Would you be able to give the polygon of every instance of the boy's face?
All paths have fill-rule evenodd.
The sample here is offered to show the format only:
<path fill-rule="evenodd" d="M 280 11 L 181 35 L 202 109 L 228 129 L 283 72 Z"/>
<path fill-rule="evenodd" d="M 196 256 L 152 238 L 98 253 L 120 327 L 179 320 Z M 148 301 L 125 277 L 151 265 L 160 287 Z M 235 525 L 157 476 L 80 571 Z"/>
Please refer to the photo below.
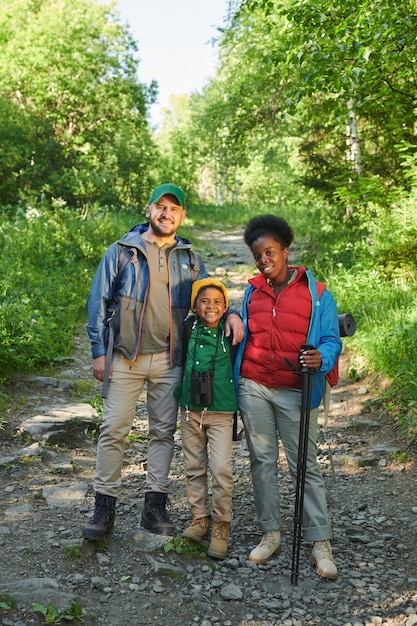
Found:
<path fill-rule="evenodd" d="M 222 291 L 216 287 L 207 286 L 200 290 L 197 297 L 193 311 L 207 327 L 217 327 L 222 317 L 226 310 L 225 299 Z"/>

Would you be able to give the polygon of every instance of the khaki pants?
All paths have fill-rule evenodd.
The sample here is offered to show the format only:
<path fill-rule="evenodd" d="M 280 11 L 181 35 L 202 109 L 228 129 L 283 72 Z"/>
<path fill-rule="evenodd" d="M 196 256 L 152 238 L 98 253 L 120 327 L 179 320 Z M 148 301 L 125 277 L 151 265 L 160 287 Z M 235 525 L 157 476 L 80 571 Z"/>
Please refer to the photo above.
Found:
<path fill-rule="evenodd" d="M 107 397 L 104 401 L 103 420 L 101 425 L 97 450 L 96 473 L 94 483 L 95 491 L 105 495 L 117 497 L 121 482 L 121 471 L 124 459 L 125 439 L 130 431 L 135 414 L 138 398 L 146 381 L 147 383 L 147 398 L 149 437 L 146 486 L 148 491 L 168 492 L 169 486 L 168 476 L 173 452 L 174 440 L 173 436 L 177 425 L 178 405 L 173 393 L 176 386 L 180 383 L 182 375 L 182 367 L 170 367 L 168 354 L 140 355 L 137 361 L 132 363 L 123 357 L 120 352 L 116 351 L 113 358 L 113 368 Z"/>
<path fill-rule="evenodd" d="M 232 497 L 233 481 L 231 461 L 232 445 L 233 413 L 214 412 L 206 411 L 201 418 L 201 412 L 193 411 L 189 412 L 187 417 L 186 411 L 181 409 L 181 422 L 182 444 L 185 462 L 186 484 L 187 497 L 190 505 L 192 518 L 210 517 L 208 478 L 208 468 L 210 468 L 212 493 L 212 516 L 214 521 L 218 522 L 222 521 L 230 522 L 232 518 Z"/>

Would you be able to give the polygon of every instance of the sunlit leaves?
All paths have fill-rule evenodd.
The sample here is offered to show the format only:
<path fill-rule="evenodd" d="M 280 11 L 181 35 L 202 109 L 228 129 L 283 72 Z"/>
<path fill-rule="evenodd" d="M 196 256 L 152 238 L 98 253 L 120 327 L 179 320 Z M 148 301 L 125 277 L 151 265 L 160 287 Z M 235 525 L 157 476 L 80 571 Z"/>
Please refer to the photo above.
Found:
<path fill-rule="evenodd" d="M 127 28 L 120 23 L 112 5 L 88 0 L 15 0 L 11 12 L 9 0 L 0 0 L 0 38 L 2 42 L 2 54 L 0 60 L 0 96 L 15 106 L 31 132 L 26 134 L 26 146 L 30 146 L 29 155 L 23 153 L 19 169 L 14 169 L 13 162 L 7 162 L 18 182 L 19 196 L 63 197 L 70 205 L 85 205 L 97 200 L 105 204 L 120 201 L 127 203 L 140 200 L 143 186 L 147 183 L 153 151 L 146 120 L 148 105 L 155 96 L 155 85 L 145 86 L 138 82 L 137 46 Z M 8 201 L 9 189 L 0 183 L 0 200 Z M 0 135 L 0 148 L 6 148 L 4 135 Z"/>

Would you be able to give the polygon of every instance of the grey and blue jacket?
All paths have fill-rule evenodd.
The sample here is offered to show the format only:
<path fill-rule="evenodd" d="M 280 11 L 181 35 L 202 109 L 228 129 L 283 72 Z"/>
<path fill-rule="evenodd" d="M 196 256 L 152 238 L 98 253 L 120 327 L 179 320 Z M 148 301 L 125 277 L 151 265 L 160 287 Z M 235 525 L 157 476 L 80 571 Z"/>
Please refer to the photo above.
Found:
<path fill-rule="evenodd" d="M 129 360 L 135 361 L 140 350 L 144 322 L 147 306 L 150 276 L 146 248 L 141 236 L 148 228 L 149 223 L 138 225 L 109 247 L 103 256 L 93 279 L 87 301 L 88 320 L 87 329 L 90 338 L 93 359 L 106 354 L 110 323 L 114 332 L 114 344 L 113 349 L 118 350 Z M 169 349 L 171 366 L 182 365 L 182 324 L 189 311 L 190 305 L 192 282 L 207 277 L 207 272 L 200 255 L 191 250 L 193 244 L 183 237 L 175 236 L 176 244 L 168 253 L 169 298 L 170 306 L 170 337 Z"/>

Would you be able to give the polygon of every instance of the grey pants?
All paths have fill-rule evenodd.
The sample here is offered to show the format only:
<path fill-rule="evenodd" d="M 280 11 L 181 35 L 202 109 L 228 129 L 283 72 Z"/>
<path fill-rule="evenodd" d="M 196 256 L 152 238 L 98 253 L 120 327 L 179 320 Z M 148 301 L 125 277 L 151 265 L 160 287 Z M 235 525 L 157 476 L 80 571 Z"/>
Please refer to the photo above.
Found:
<path fill-rule="evenodd" d="M 279 438 L 282 442 L 293 483 L 296 484 L 301 398 L 301 389 L 269 388 L 242 377 L 239 381 L 239 405 L 244 425 L 250 456 L 256 518 L 261 532 L 281 529 L 280 492 L 278 474 Z M 303 538 L 308 541 L 331 539 L 331 529 L 327 509 L 324 480 L 317 459 L 317 450 L 316 437 L 318 408 L 310 411 L 310 426 L 309 431 L 303 513 Z"/>
<path fill-rule="evenodd" d="M 121 482 L 121 471 L 124 459 L 125 439 L 131 428 L 135 414 L 137 402 L 145 381 L 147 382 L 147 398 L 149 437 L 146 486 L 148 491 L 168 492 L 169 486 L 168 476 L 172 458 L 174 442 L 174 433 L 177 425 L 178 405 L 173 393 L 176 386 L 180 383 L 182 375 L 182 367 L 170 367 L 168 354 L 140 355 L 137 361 L 132 363 L 123 357 L 119 352 L 115 352 L 113 359 L 113 368 L 107 397 L 104 401 L 104 409 L 97 450 L 96 473 L 94 483 L 95 492 L 117 497 Z"/>

